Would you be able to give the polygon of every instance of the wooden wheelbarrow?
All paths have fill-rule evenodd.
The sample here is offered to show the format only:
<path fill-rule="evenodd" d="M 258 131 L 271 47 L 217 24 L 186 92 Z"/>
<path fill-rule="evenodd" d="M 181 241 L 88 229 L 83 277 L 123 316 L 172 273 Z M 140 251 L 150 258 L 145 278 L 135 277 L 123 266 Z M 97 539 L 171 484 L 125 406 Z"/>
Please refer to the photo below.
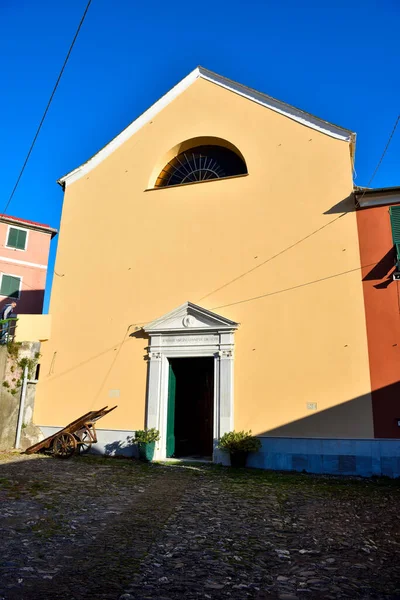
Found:
<path fill-rule="evenodd" d="M 72 457 L 78 451 L 83 451 L 88 449 L 92 444 L 97 442 L 97 438 L 95 424 L 98 420 L 118 407 L 116 406 L 109 408 L 107 406 L 99 410 L 89 412 L 74 421 L 56 433 L 33 445 L 24 452 L 27 454 L 31 454 L 42 451 L 51 453 L 54 457 L 65 459 Z"/>

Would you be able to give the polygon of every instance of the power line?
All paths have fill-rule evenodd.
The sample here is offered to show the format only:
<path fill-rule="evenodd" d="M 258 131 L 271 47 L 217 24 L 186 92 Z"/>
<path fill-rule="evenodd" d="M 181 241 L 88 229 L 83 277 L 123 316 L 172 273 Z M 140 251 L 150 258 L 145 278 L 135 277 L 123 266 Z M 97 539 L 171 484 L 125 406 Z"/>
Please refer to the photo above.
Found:
<path fill-rule="evenodd" d="M 329 226 L 347 214 L 343 213 L 338 216 L 330 221 L 299 240 L 295 242 L 291 245 L 283 249 L 274 255 L 270 257 L 261 263 L 252 268 L 226 283 L 203 296 L 198 300 L 200 301 L 230 285 L 235 282 L 258 269 L 274 259 L 278 257 L 299 244 L 308 239 L 320 231 Z"/>
<path fill-rule="evenodd" d="M 368 187 L 370 186 L 378 171 L 384 158 L 387 151 L 391 142 L 397 127 L 400 120 L 400 113 L 397 117 L 395 124 L 390 135 L 387 143 L 373 174 L 370 179 L 367 186 Z"/>
<path fill-rule="evenodd" d="M 376 265 L 378 263 L 373 263 L 366 265 L 362 265 L 356 268 L 355 268 L 328 276 L 312 281 L 303 283 L 298 285 L 271 292 L 254 297 L 249 298 L 225 304 L 213 308 L 210 310 L 215 310 L 252 301 L 290 291 L 311 285 L 317 283 L 335 278 L 344 275 L 358 271 L 367 268 L 371 267 Z"/>
<path fill-rule="evenodd" d="M 357 201 L 358 205 L 359 205 L 365 194 L 370 187 L 370 186 L 378 171 L 382 163 L 394 135 L 400 120 L 400 113 L 397 117 L 396 121 L 390 135 L 386 145 L 379 160 L 375 169 L 362 195 Z"/>
<path fill-rule="evenodd" d="M 306 240 L 320 231 L 334 223 L 347 213 L 343 213 L 323 226 L 317 229 L 301 239 L 270 257 L 261 263 L 252 268 L 203 296 L 199 301 L 201 301 L 213 294 L 221 290 L 261 267 Z M 400 119 L 400 115 L 399 114 L 392 130 L 386 145 L 375 169 L 362 196 L 358 201 L 359 204 L 376 175 L 380 167 L 391 142 L 394 135 Z"/>
<path fill-rule="evenodd" d="M 9 197 L 2 214 L 4 216 L 13 198 L 23 174 L 38 137 L 41 129 L 46 117 L 54 96 L 59 84 L 76 41 L 92 0 L 89 0 L 87 4 L 67 54 L 53 89 L 46 107 L 26 157 L 19 174 L 13 189 Z"/>

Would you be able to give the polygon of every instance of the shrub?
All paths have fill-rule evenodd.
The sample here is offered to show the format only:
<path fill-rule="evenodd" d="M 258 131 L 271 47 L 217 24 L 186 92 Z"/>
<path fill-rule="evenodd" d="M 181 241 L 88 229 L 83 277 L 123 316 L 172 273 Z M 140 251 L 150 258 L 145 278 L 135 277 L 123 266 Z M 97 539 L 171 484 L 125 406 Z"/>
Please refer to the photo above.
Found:
<path fill-rule="evenodd" d="M 261 443 L 259 439 L 253 436 L 251 431 L 246 432 L 244 431 L 234 431 L 223 434 L 218 444 L 218 448 L 232 453 L 239 452 L 257 452 L 261 447 Z"/>
<path fill-rule="evenodd" d="M 23 372 L 26 366 L 28 370 L 28 378 L 32 379 L 34 375 L 35 368 L 37 363 L 35 359 L 24 357 L 18 362 L 18 366 L 20 367 Z"/>
<path fill-rule="evenodd" d="M 135 431 L 135 436 L 134 443 L 150 443 L 158 441 L 160 438 L 160 434 L 158 430 L 154 428 L 149 429 L 139 430 Z"/>
<path fill-rule="evenodd" d="M 8 353 L 15 359 L 17 359 L 21 345 L 22 345 L 21 342 L 9 342 L 7 345 Z"/>

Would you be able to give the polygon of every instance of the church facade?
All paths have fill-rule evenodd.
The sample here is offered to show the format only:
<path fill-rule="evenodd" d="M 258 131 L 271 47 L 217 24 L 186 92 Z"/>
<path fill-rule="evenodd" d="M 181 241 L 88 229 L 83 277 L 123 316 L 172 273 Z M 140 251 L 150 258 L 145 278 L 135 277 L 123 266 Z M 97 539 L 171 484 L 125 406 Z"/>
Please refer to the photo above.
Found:
<path fill-rule="evenodd" d="M 351 132 L 199 67 L 87 162 L 59 180 L 65 191 L 54 282 L 50 306 L 52 329 L 50 340 L 44 343 L 34 419 L 46 436 L 85 412 L 117 403 L 118 407 L 100 423 L 98 451 L 131 453 L 130 437 L 145 426 L 158 428 L 161 435 L 155 458 L 209 457 L 218 462 L 226 459 L 216 448 L 219 437 L 228 430 L 250 430 L 262 440 L 262 451 L 251 457 L 249 465 L 268 468 L 367 474 L 384 472 L 380 455 L 392 454 L 396 440 L 381 440 L 379 448 L 375 437 L 367 334 L 358 232 L 352 181 L 355 135 Z"/>

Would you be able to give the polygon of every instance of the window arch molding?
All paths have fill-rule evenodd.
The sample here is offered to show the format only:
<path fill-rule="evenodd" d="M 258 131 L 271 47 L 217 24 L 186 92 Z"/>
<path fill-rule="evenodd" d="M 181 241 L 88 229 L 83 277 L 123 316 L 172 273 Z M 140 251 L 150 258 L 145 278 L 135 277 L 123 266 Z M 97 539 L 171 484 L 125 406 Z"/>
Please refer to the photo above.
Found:
<path fill-rule="evenodd" d="M 241 163 L 241 172 L 233 175 L 242 175 L 247 174 L 247 166 L 244 156 L 236 146 L 227 140 L 213 136 L 200 136 L 185 140 L 177 144 L 161 157 L 159 159 L 153 169 L 148 184 L 148 189 L 157 189 L 168 186 L 158 184 L 161 173 L 174 158 L 185 152 L 201 147 L 214 147 L 218 149 L 229 151 L 235 155 Z M 232 176 L 228 175 L 220 175 L 220 178 Z M 224 153 L 229 155 L 229 152 Z M 184 182 L 189 183 L 190 181 Z"/>

